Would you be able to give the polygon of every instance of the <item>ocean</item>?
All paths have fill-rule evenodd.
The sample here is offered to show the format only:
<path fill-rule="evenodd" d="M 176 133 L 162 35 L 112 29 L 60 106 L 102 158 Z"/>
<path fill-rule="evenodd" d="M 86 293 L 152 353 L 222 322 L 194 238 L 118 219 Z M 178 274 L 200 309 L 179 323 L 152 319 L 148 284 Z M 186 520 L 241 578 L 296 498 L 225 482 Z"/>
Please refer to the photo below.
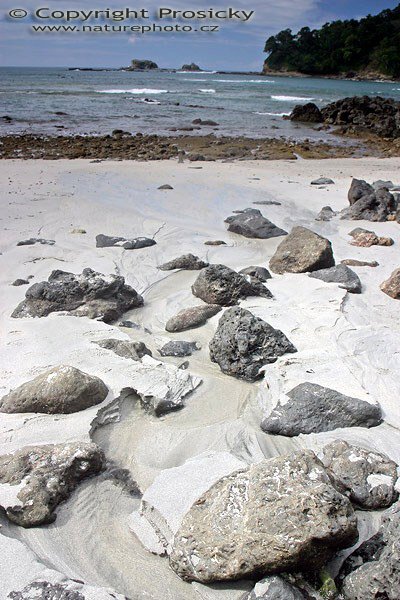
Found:
<path fill-rule="evenodd" d="M 283 119 L 298 103 L 315 102 L 319 107 L 345 96 L 364 95 L 380 95 L 400 99 L 400 82 L 365 81 L 361 82 L 312 78 L 276 77 L 252 75 L 226 75 L 209 72 L 190 73 L 184 72 L 69 71 L 65 68 L 0 68 L 1 116 L 11 116 L 12 122 L 0 118 L 0 134 L 34 133 L 58 135 L 85 134 L 107 134 L 118 128 L 134 133 L 177 135 L 175 129 L 190 127 L 194 119 L 212 120 L 218 123 L 218 127 L 204 127 L 189 133 L 195 135 L 213 132 L 218 135 L 258 137 L 287 137 L 295 139 L 322 139 L 325 133 Z"/>

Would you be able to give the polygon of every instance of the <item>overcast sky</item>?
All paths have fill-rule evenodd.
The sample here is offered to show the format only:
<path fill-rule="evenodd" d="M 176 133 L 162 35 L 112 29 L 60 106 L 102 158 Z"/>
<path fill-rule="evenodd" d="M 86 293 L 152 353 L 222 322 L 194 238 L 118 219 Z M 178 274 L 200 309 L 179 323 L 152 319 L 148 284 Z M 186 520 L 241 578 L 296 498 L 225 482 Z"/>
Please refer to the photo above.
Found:
<path fill-rule="evenodd" d="M 178 10 L 225 9 L 228 4 L 227 0 L 214 0 L 207 3 L 190 0 L 166 0 L 161 4 L 153 0 L 145 2 L 121 0 L 0 0 L 0 66 L 60 66 L 117 67 L 129 65 L 131 58 L 152 59 L 161 67 L 179 67 L 184 63 L 193 61 L 206 69 L 259 70 L 264 59 L 263 46 L 266 38 L 282 29 L 289 27 L 296 31 L 303 26 L 318 27 L 324 23 L 335 19 L 358 18 L 369 13 L 375 14 L 386 8 L 394 8 L 399 0 L 232 0 L 230 6 L 240 10 L 255 10 L 255 16 L 247 23 L 220 21 L 220 33 L 150 33 L 143 35 L 124 33 L 40 33 L 31 33 L 32 23 L 48 24 L 50 21 L 33 21 L 28 18 L 9 20 L 8 11 L 16 8 L 25 9 L 31 13 L 41 6 L 59 10 L 119 9 L 127 7 L 134 9 L 145 8 L 152 12 L 162 6 Z M 130 24 L 155 22 L 151 19 Z M 51 24 L 63 24 L 62 20 Z"/>

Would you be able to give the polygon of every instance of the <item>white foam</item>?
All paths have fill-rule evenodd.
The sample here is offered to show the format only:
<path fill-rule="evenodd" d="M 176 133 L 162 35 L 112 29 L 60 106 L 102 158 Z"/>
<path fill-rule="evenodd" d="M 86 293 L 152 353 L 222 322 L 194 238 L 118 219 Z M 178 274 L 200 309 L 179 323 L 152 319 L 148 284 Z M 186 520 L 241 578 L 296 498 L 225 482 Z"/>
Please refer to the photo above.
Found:
<path fill-rule="evenodd" d="M 283 117 L 284 116 L 289 116 L 290 114 L 290 112 L 275 113 L 271 112 L 260 112 L 256 111 L 255 114 L 260 115 L 277 116 Z"/>
<path fill-rule="evenodd" d="M 97 93 L 118 94 L 157 94 L 168 93 L 168 90 L 161 89 L 147 88 L 134 88 L 130 89 L 113 89 L 97 90 Z"/>
<path fill-rule="evenodd" d="M 315 100 L 315 98 L 303 97 L 298 96 L 294 96 L 276 95 L 278 96 L 272 95 L 271 98 L 272 100 L 285 102 L 286 101 L 290 102 L 297 101 L 310 101 Z"/>
<path fill-rule="evenodd" d="M 204 93 L 216 93 L 216 90 L 211 88 L 209 89 L 200 89 L 197 91 Z"/>

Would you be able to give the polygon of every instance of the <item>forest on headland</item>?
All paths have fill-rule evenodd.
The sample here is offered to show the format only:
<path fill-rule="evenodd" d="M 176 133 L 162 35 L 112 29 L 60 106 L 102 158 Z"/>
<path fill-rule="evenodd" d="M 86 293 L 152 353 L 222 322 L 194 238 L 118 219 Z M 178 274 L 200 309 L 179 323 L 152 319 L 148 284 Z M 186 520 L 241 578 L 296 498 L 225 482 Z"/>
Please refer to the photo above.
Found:
<path fill-rule="evenodd" d="M 310 75 L 374 76 L 400 77 L 400 3 L 396 8 L 384 10 L 375 16 L 369 15 L 359 20 L 339 20 L 327 23 L 320 28 L 312 30 L 308 27 L 304 27 L 294 34 L 291 29 L 286 29 L 267 39 L 264 50 L 268 55 L 264 65 L 264 72 L 274 71 L 295 72 Z"/>

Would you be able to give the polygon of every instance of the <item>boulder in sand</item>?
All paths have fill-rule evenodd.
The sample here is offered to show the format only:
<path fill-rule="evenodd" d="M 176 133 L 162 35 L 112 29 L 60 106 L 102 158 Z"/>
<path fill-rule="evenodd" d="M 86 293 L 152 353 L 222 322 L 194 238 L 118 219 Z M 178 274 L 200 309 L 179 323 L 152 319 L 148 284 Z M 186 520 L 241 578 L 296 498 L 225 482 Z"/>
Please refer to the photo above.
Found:
<path fill-rule="evenodd" d="M 270 262 L 270 267 L 273 272 L 280 274 L 287 272 L 298 273 L 302 273 L 331 267 L 335 265 L 332 249 L 331 242 L 325 238 L 306 228 L 301 226 L 295 226 L 290 233 L 280 244 Z"/>
<path fill-rule="evenodd" d="M 14 281 L 11 285 L 17 287 L 25 285 L 29 285 L 29 280 L 24 279 L 20 278 L 19 278 L 15 280 Z"/>
<path fill-rule="evenodd" d="M 0 412 L 9 413 L 25 413 L 68 414 L 80 411 L 103 402 L 108 394 L 108 389 L 101 379 L 87 374 L 76 368 L 69 366 L 58 366 L 47 371 L 30 381 L 23 384 L 5 396 L 0 401 Z"/>
<path fill-rule="evenodd" d="M 364 509 L 373 510 L 387 508 L 398 499 L 398 494 L 395 488 L 397 477 L 397 465 L 385 455 L 352 445 L 342 440 L 336 440 L 323 448 L 321 459 L 338 491 L 345 495 L 355 504 Z"/>
<path fill-rule="evenodd" d="M 239 271 L 240 275 L 241 274 L 247 275 L 258 280 L 263 283 L 270 279 L 271 279 L 271 275 L 269 271 L 265 268 L 260 266 L 249 266 Z"/>
<path fill-rule="evenodd" d="M 313 123 L 323 123 L 323 117 L 321 112 L 317 105 L 311 102 L 303 105 L 296 105 L 290 115 L 290 120 L 295 121 Z"/>
<path fill-rule="evenodd" d="M 204 325 L 208 319 L 214 316 L 223 309 L 221 306 L 214 304 L 207 304 L 183 309 L 168 320 L 165 327 L 166 331 L 172 333 L 179 332 L 198 327 Z"/>
<path fill-rule="evenodd" d="M 225 241 L 221 240 L 212 240 L 204 242 L 205 245 L 214 246 L 218 246 L 227 245 Z"/>
<path fill-rule="evenodd" d="M 313 452 L 303 451 L 262 461 L 246 469 L 224 477 L 195 502 L 183 519 L 173 541 L 170 564 L 174 571 L 185 580 L 207 583 L 267 575 L 286 570 L 318 569 L 340 549 L 351 545 L 357 538 L 357 523 L 351 503 L 333 487 L 325 470 Z"/>
<path fill-rule="evenodd" d="M 390 277 L 381 284 L 380 288 L 383 292 L 389 296 L 394 299 L 400 299 L 400 268 L 397 268 L 390 276 Z"/>
<path fill-rule="evenodd" d="M 151 238 L 143 237 L 132 238 L 128 239 L 123 237 L 117 237 L 109 236 L 102 234 L 96 235 L 96 247 L 98 248 L 113 247 L 117 246 L 129 250 L 139 249 L 152 246 L 156 244 L 155 240 Z"/>
<path fill-rule="evenodd" d="M 287 235 L 287 232 L 280 228 L 264 217 L 258 209 L 248 208 L 242 211 L 236 211 L 236 214 L 225 219 L 225 222 L 228 223 L 228 231 L 242 235 L 249 238 L 267 239 L 280 236 Z"/>
<path fill-rule="evenodd" d="M 244 275 L 240 274 L 226 266 L 219 264 L 213 264 L 202 270 L 199 274 L 195 282 L 192 286 L 192 293 L 197 297 L 209 304 L 217 304 L 223 306 L 230 306 L 238 304 L 239 300 L 252 296 L 258 296 L 266 298 L 271 298 L 272 294 L 261 282 L 254 280 L 249 282 Z"/>
<path fill-rule="evenodd" d="M 295 347 L 281 331 L 274 328 L 260 318 L 255 317 L 250 311 L 237 307 L 226 310 L 219 321 L 217 330 L 209 345 L 211 360 L 219 365 L 221 370 L 229 375 L 252 382 L 263 376 L 260 370 L 265 364 L 274 362 L 285 353 L 293 353 L 297 351 Z"/>
<path fill-rule="evenodd" d="M 323 269 L 310 273 L 309 277 L 315 278 L 330 283 L 337 283 L 339 287 L 345 289 L 351 293 L 361 293 L 362 286 L 358 275 L 347 266 L 342 264 L 326 269 Z"/>
<path fill-rule="evenodd" d="M 81 481 L 88 477 L 99 473 L 105 465 L 105 458 L 101 449 L 93 443 L 74 442 L 65 444 L 36 446 L 25 447 L 12 454 L 0 456 L 0 504 L 4 509 L 9 520 L 24 527 L 32 527 L 53 522 L 56 518 L 55 510 L 60 503 L 67 499 Z"/>
<path fill-rule="evenodd" d="M 390 246 L 394 244 L 394 240 L 389 237 L 382 237 L 377 235 L 372 231 L 366 230 L 362 228 L 357 228 L 353 230 L 348 234 L 353 238 L 351 245 L 359 247 L 370 247 L 374 245 L 383 246 Z"/>
<path fill-rule="evenodd" d="M 12 314 L 13 318 L 34 317 L 44 317 L 53 312 L 66 311 L 73 316 L 83 316 L 108 322 L 114 321 L 126 311 L 143 305 L 143 298 L 131 287 L 125 284 L 125 279 L 121 276 L 111 275 L 107 278 L 91 269 L 87 268 L 79 275 L 58 270 L 53 271 L 47 281 L 34 284 L 26 291 L 25 300 L 19 304 Z"/>
<path fill-rule="evenodd" d="M 179 340 L 172 340 L 165 344 L 159 351 L 161 356 L 168 356 L 183 357 L 192 355 L 194 351 L 201 349 L 196 342 L 192 342 Z"/>
<path fill-rule="evenodd" d="M 348 193 L 349 207 L 342 211 L 341 219 L 380 221 L 386 221 L 389 215 L 394 214 L 396 210 L 397 203 L 393 195 L 385 188 L 381 188 L 376 190 L 364 180 L 353 179 L 350 189 Z"/>
<path fill-rule="evenodd" d="M 160 270 L 165 271 L 177 269 L 192 270 L 200 270 L 208 266 L 209 264 L 198 257 L 192 254 L 187 254 L 179 257 L 163 264 L 158 267 Z"/>
<path fill-rule="evenodd" d="M 142 357 L 146 355 L 152 356 L 151 350 L 142 342 L 130 341 L 110 338 L 94 342 L 94 343 L 103 348 L 112 351 L 119 356 L 137 361 L 141 360 Z"/>
<path fill-rule="evenodd" d="M 335 183 L 332 179 L 324 177 L 321 177 L 312 181 L 311 180 L 311 185 L 317 186 L 324 185 L 331 185 Z"/>
<path fill-rule="evenodd" d="M 326 222 L 331 220 L 337 213 L 329 206 L 325 206 L 320 211 L 315 219 L 317 221 L 322 221 Z"/>
<path fill-rule="evenodd" d="M 382 422 L 381 411 L 380 407 L 359 399 L 346 396 L 335 390 L 312 383 L 307 382 L 299 385 L 286 394 L 285 404 L 279 402 L 268 417 L 263 420 L 261 427 L 266 433 L 293 437 L 301 434 L 316 433 L 348 427 L 373 427 L 378 425 Z"/>

